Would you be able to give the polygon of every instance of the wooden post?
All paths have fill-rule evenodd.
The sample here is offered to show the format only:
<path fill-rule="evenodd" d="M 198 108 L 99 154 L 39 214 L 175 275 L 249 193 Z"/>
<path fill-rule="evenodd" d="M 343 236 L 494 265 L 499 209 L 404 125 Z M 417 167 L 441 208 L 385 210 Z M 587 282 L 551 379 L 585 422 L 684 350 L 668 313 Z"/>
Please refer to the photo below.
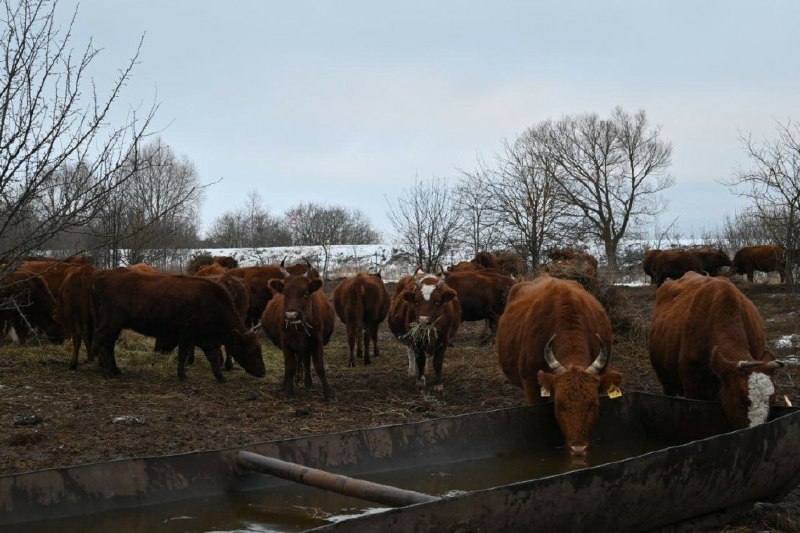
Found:
<path fill-rule="evenodd" d="M 439 497 L 380 484 L 336 474 L 273 458 L 245 451 L 240 451 L 236 459 L 236 463 L 240 468 L 271 475 L 299 483 L 377 503 L 394 507 L 400 507 L 420 503 L 425 503 L 439 500 Z"/>

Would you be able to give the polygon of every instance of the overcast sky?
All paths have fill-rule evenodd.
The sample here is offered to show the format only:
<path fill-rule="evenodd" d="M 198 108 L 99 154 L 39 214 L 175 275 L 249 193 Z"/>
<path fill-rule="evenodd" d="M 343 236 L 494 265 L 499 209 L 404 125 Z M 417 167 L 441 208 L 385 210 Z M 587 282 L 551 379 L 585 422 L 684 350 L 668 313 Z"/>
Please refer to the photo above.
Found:
<path fill-rule="evenodd" d="M 386 204 L 414 182 L 414 177 L 456 179 L 459 168 L 472 169 L 478 154 L 490 160 L 505 138 L 513 139 L 527 127 L 546 119 L 593 111 L 607 118 L 617 104 L 631 113 L 643 108 L 673 146 L 672 174 L 678 184 L 667 191 L 669 211 L 660 218 L 664 224 L 676 216 L 684 233 L 714 226 L 743 202 L 719 182 L 745 163 L 738 134 L 774 135 L 775 121 L 800 120 L 800 1 L 588 1 L 584 2 L 440 1 L 314 1 L 82 0 L 72 42 L 77 49 L 91 37 L 103 51 L 91 70 L 101 87 L 134 52 L 140 36 L 145 35 L 138 67 L 123 97 L 126 106 L 158 101 L 157 123 L 163 140 L 195 163 L 202 183 L 221 181 L 209 188 L 201 211 L 205 228 L 223 212 L 241 207 L 249 190 L 257 190 L 274 215 L 304 200 L 361 209 L 384 233 L 392 234 Z M 77 2 L 61 0 L 60 13 L 68 15 Z"/>

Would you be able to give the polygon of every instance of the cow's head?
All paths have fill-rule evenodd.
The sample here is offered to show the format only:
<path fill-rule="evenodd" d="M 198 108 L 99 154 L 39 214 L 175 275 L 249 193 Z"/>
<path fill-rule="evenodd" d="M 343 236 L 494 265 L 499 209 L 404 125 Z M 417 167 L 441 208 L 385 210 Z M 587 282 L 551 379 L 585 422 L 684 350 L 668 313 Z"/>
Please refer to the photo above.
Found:
<path fill-rule="evenodd" d="M 610 370 L 600 374 L 607 363 L 609 355 L 601 342 L 600 354 L 589 367 L 584 368 L 574 365 L 565 368 L 554 356 L 551 346 L 555 334 L 546 345 L 544 351 L 544 358 L 552 372 L 539 371 L 537 376 L 543 395 L 549 394 L 553 397 L 556 419 L 572 455 L 584 455 L 589 445 L 589 435 L 598 418 L 599 408 L 599 395 L 606 392 L 613 386 L 620 386 L 624 377 L 618 372 Z"/>
<path fill-rule="evenodd" d="M 405 301 L 413 305 L 415 310 L 416 321 L 423 325 L 435 325 L 440 318 L 445 312 L 445 305 L 457 296 L 454 290 L 444 284 L 444 278 L 429 274 L 418 278 L 412 288 L 410 288 L 402 295 Z"/>
<path fill-rule="evenodd" d="M 241 366 L 247 372 L 257 377 L 263 377 L 267 374 L 263 358 L 260 344 L 255 333 L 248 331 L 243 333 L 233 330 L 226 349 Z"/>
<path fill-rule="evenodd" d="M 718 346 L 713 347 L 711 361 L 711 370 L 720 378 L 720 398 L 723 410 L 731 424 L 738 429 L 755 426 L 766 421 L 769 413 L 770 402 L 775 393 L 773 378 L 774 370 L 785 365 L 782 361 L 775 360 L 771 354 L 765 353 L 765 360 L 731 360 L 726 358 Z"/>
<path fill-rule="evenodd" d="M 312 294 L 322 287 L 323 281 L 319 278 L 310 277 L 307 269 L 303 275 L 292 275 L 285 269 L 282 261 L 281 268 L 282 279 L 271 279 L 268 285 L 272 291 L 283 295 L 283 308 L 284 318 L 288 324 L 305 324 L 312 307 Z"/>

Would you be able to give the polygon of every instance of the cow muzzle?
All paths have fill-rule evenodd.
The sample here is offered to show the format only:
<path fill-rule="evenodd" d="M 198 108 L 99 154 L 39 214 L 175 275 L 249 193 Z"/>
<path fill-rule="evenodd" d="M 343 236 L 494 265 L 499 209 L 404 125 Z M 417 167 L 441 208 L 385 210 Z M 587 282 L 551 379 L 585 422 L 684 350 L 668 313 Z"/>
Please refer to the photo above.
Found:
<path fill-rule="evenodd" d="M 300 322 L 300 315 L 298 312 L 294 311 L 287 311 L 289 312 L 285 312 L 285 320 L 289 323 L 294 324 Z"/>
<path fill-rule="evenodd" d="M 570 445 L 569 447 L 571 455 L 576 456 L 584 456 L 587 454 L 588 444 L 577 444 L 575 445 Z"/>
<path fill-rule="evenodd" d="M 419 316 L 418 320 L 419 324 L 425 325 L 429 324 L 430 320 L 430 317 L 426 316 Z"/>

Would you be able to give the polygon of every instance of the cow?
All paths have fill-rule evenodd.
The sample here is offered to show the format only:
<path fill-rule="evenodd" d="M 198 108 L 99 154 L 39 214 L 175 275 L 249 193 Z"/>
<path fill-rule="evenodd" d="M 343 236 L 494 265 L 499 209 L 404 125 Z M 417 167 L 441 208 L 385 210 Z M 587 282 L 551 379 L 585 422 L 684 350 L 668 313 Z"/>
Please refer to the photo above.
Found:
<path fill-rule="evenodd" d="M 108 376 L 120 375 L 114 355 L 114 346 L 122 329 L 132 329 L 144 335 L 165 339 L 179 346 L 178 378 L 182 380 L 186 379 L 185 368 L 186 359 L 193 346 L 199 346 L 204 352 L 219 383 L 226 381 L 221 371 L 220 345 L 224 345 L 226 349 L 247 372 L 262 378 L 266 373 L 260 345 L 254 334 L 247 329 L 239 316 L 227 291 L 214 281 L 198 277 L 139 273 L 126 268 L 119 268 L 112 270 L 95 272 L 92 277 L 91 294 L 92 316 L 94 327 L 92 350 L 99 355 L 101 366 Z"/>
<path fill-rule="evenodd" d="M 282 350 L 285 370 L 283 384 L 284 394 L 288 397 L 294 397 L 294 382 L 299 369 L 304 369 L 305 387 L 310 388 L 312 384 L 310 370 L 310 366 L 312 362 L 322 385 L 325 401 L 334 400 L 334 392 L 327 380 L 324 358 L 324 346 L 329 342 L 335 323 L 335 312 L 329 299 L 321 289 L 324 281 L 307 271 L 300 275 L 293 275 L 281 264 L 280 269 L 281 278 L 269 280 L 269 288 L 274 294 L 266 306 L 261 317 L 261 323 L 263 331 L 273 344 Z"/>
<path fill-rule="evenodd" d="M 358 357 L 363 358 L 364 364 L 371 364 L 370 351 L 370 339 L 373 344 L 374 356 L 378 357 L 380 353 L 378 345 L 378 330 L 380 323 L 384 321 L 388 313 L 390 298 L 379 273 L 375 274 L 360 273 L 354 276 L 344 279 L 335 287 L 332 293 L 332 299 L 335 311 L 340 320 L 346 325 L 349 349 L 349 367 L 355 367 L 354 347 Z"/>
<path fill-rule="evenodd" d="M 27 340 L 30 332 L 40 329 L 44 332 L 50 342 L 59 344 L 63 342 L 63 330 L 54 317 L 55 305 L 55 300 L 47 285 L 41 277 L 31 273 L 18 270 L 7 275 L 0 286 L 0 334 L 4 339 L 7 329 L 20 344 L 24 344 Z"/>
<path fill-rule="evenodd" d="M 565 261 L 572 262 L 577 266 L 586 271 L 587 277 L 592 278 L 596 278 L 598 267 L 598 260 L 592 255 L 587 253 L 565 248 L 566 249 L 554 250 L 547 256 L 554 261 Z"/>
<path fill-rule="evenodd" d="M 486 267 L 472 261 L 462 261 L 456 264 L 448 266 L 447 269 L 448 272 L 453 272 L 476 271 L 481 271 L 486 270 Z"/>
<path fill-rule="evenodd" d="M 159 271 L 149 264 L 141 262 L 143 263 L 137 263 L 127 266 L 127 268 L 141 273 L 155 273 Z"/>
<path fill-rule="evenodd" d="M 698 258 L 703 272 L 711 276 L 715 276 L 719 275 L 720 271 L 723 267 L 732 267 L 732 262 L 728 255 L 720 249 L 705 246 L 692 249 L 691 252 Z"/>
<path fill-rule="evenodd" d="M 485 268 L 497 268 L 497 264 L 495 255 L 489 252 L 478 252 L 475 256 L 471 261 L 473 263 L 484 267 Z"/>
<path fill-rule="evenodd" d="M 575 281 L 559 279 L 543 274 L 535 280 L 516 284 L 510 291 L 506 309 L 499 322 L 496 343 L 499 362 L 503 372 L 512 384 L 522 388 L 527 404 L 537 404 L 542 397 L 552 397 L 555 405 L 555 416 L 571 454 L 584 455 L 588 449 L 590 433 L 598 418 L 600 394 L 617 390 L 623 379 L 621 373 L 607 369 L 612 345 L 612 330 L 609 318 L 599 301 Z"/>
<path fill-rule="evenodd" d="M 699 257 L 690 251 L 684 250 L 667 250 L 660 253 L 654 260 L 654 266 L 653 268 L 656 279 L 656 285 L 661 286 L 666 279 L 678 279 L 688 272 L 704 273 L 703 265 Z"/>
<path fill-rule="evenodd" d="M 93 334 L 93 323 L 91 313 L 91 289 L 92 277 L 96 269 L 88 262 L 69 272 L 62 283 L 61 290 L 57 298 L 56 317 L 63 327 L 67 335 L 72 340 L 72 348 L 70 360 L 70 369 L 77 369 L 79 353 L 82 341 L 86 347 L 88 359 L 92 360 L 94 355 L 91 350 Z"/>
<path fill-rule="evenodd" d="M 204 265 L 199 268 L 193 275 L 203 277 L 218 276 L 226 273 L 231 270 L 216 263 L 211 263 L 213 264 Z"/>
<path fill-rule="evenodd" d="M 650 279 L 650 284 L 656 284 L 656 271 L 655 269 L 658 259 L 663 251 L 658 249 L 653 249 L 645 252 L 643 257 L 642 266 L 645 273 Z"/>
<path fill-rule="evenodd" d="M 732 273 L 737 274 L 746 275 L 749 282 L 753 282 L 753 275 L 754 271 L 770 272 L 777 271 L 780 276 L 781 284 L 785 279 L 785 247 L 778 245 L 763 245 L 744 247 L 736 251 L 733 260 Z"/>
<path fill-rule="evenodd" d="M 431 357 L 435 376 L 432 383 L 433 390 L 440 391 L 444 389 L 441 380 L 444 356 L 451 340 L 459 328 L 461 320 L 461 309 L 456 292 L 447 285 L 443 277 L 418 272 L 399 281 L 396 293 L 391 302 L 387 321 L 392 333 L 406 344 L 409 361 L 408 375 L 416 378 L 417 387 L 422 388 L 426 387 L 425 368 L 427 359 Z"/>
<path fill-rule="evenodd" d="M 213 263 L 222 267 L 226 269 L 231 269 L 239 267 L 238 261 L 234 257 L 228 256 L 213 256 Z"/>
<path fill-rule="evenodd" d="M 84 263 L 65 262 L 49 260 L 42 260 L 40 261 L 26 261 L 21 264 L 18 270 L 35 274 L 40 276 L 47 285 L 53 297 L 57 297 L 61 289 L 61 286 L 68 273 L 75 269 L 80 268 Z"/>
<path fill-rule="evenodd" d="M 446 284 L 456 292 L 461 310 L 461 321 L 486 321 L 486 330 L 481 336 L 480 343 L 485 344 L 493 341 L 497 327 L 497 322 L 505 307 L 507 297 L 514 280 L 509 276 L 488 270 L 476 271 L 449 272 L 444 277 Z"/>
<path fill-rule="evenodd" d="M 319 278 L 319 273 L 306 261 L 305 265 L 300 263 L 286 267 L 284 263 L 285 257 L 280 266 L 263 266 L 241 267 L 227 270 L 227 274 L 243 279 L 248 288 L 249 303 L 246 324 L 251 327 L 259 322 L 266 306 L 273 294 L 269 286 L 270 280 L 282 278 L 282 270 L 299 275 L 308 272 L 310 278 Z"/>
<path fill-rule="evenodd" d="M 666 395 L 682 395 L 690 399 L 719 400 L 729 422 L 736 428 L 751 427 L 767 420 L 771 398 L 775 391 L 772 375 L 775 369 L 783 365 L 766 348 L 762 319 L 752 302 L 728 279 L 707 277 L 688 272 L 680 280 L 666 282 L 658 289 L 649 335 L 650 360 Z"/>

